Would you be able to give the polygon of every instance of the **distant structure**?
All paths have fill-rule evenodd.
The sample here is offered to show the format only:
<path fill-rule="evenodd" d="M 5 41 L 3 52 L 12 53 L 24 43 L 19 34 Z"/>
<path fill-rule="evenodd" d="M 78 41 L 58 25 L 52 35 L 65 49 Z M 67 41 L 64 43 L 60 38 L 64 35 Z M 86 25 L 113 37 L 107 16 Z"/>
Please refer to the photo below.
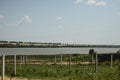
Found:
<path fill-rule="evenodd" d="M 46 43 L 32 42 L 26 42 L 18 41 L 20 42 L 12 41 L 0 41 L 0 47 L 57 47 L 61 46 L 61 43 Z"/>
<path fill-rule="evenodd" d="M 66 43 L 68 44 L 56 43 L 47 43 L 33 42 L 27 42 L 17 41 L 19 42 L 15 41 L 0 41 L 0 47 L 2 48 L 6 47 L 7 48 L 14 48 L 27 47 L 32 48 L 35 47 L 42 48 L 46 47 L 44 48 L 49 47 L 59 47 L 57 48 L 62 47 L 98 47 L 105 48 L 103 47 L 108 48 L 120 48 L 120 45 L 88 45 L 74 44 L 70 44 Z"/>

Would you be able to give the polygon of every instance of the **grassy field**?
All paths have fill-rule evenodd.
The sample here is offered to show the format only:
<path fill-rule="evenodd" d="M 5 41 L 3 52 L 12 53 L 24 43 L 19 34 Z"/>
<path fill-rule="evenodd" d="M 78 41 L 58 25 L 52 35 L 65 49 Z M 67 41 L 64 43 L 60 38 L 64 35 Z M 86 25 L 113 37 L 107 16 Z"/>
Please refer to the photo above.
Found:
<path fill-rule="evenodd" d="M 93 65 L 72 65 L 70 70 L 68 65 L 61 65 L 63 66 L 59 65 L 26 65 L 19 67 L 21 66 L 17 65 L 17 72 L 16 77 L 28 78 L 26 79 L 31 80 L 35 79 L 42 80 L 120 80 L 119 78 L 120 74 L 120 67 L 118 66 L 114 66 L 111 70 L 110 66 L 106 65 L 99 65 L 98 70 L 97 74 L 96 72 L 95 74 L 95 66 Z M 6 76 L 11 77 L 15 77 L 14 74 L 13 65 L 6 65 L 6 71 L 5 69 L 6 73 Z"/>
<path fill-rule="evenodd" d="M 17 56 L 17 72 L 15 77 L 14 72 L 14 64 L 13 66 L 14 60 L 13 62 L 14 58 L 13 56 L 6 56 L 6 62 L 5 71 L 5 75 L 9 78 L 10 78 L 9 80 L 28 80 L 120 80 L 120 65 L 119 60 L 113 62 L 113 67 L 111 70 L 110 63 L 111 62 L 105 62 L 99 63 L 98 67 L 98 71 L 96 74 L 95 69 L 95 64 L 80 64 L 80 62 L 89 62 L 91 61 L 91 57 L 88 55 L 81 55 L 83 56 L 76 55 L 72 55 L 71 59 L 73 60 L 70 62 L 74 64 L 71 64 L 71 68 L 70 70 L 69 63 L 69 57 L 68 55 L 64 55 L 63 57 L 62 64 L 57 64 L 61 62 L 61 60 L 60 56 L 56 56 L 56 63 L 55 65 L 54 61 L 55 57 L 53 56 L 29 56 L 28 55 L 26 64 L 24 64 L 20 65 L 20 56 Z M 0 73 L 2 73 L 2 69 L 0 65 Z M 67 62 L 67 64 L 64 64 L 63 63 Z M 51 63 L 53 64 L 48 64 Z M 15 79 L 10 79 L 13 78 Z"/>

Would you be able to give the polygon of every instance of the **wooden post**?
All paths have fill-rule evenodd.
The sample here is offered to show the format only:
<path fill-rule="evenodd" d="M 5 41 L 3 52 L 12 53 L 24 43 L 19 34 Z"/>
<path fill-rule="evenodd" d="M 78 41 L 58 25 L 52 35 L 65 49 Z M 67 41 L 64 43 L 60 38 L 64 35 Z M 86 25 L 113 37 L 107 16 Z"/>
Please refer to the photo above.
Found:
<path fill-rule="evenodd" d="M 97 74 L 98 70 L 98 56 L 96 51 L 95 55 L 96 59 L 95 66 L 95 71 Z"/>
<path fill-rule="evenodd" d="M 69 54 L 69 68 L 71 71 L 71 54 Z"/>
<path fill-rule="evenodd" d="M 113 66 L 113 54 L 111 52 L 111 69 Z"/>
<path fill-rule="evenodd" d="M 14 75 L 16 75 L 16 55 L 14 55 Z"/>
<path fill-rule="evenodd" d="M 3 53 L 2 58 L 2 80 L 5 80 L 5 55 Z"/>
<path fill-rule="evenodd" d="M 62 53 L 61 55 L 61 66 L 62 64 Z"/>

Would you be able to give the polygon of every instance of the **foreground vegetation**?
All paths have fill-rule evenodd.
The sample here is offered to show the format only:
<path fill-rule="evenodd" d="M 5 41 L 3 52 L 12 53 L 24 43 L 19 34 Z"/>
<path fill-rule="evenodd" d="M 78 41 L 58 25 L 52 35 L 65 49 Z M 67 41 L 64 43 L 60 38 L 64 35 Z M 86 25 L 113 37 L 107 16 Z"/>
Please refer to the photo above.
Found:
<path fill-rule="evenodd" d="M 120 80 L 120 66 L 118 65 L 115 66 L 111 69 L 109 65 L 99 65 L 98 70 L 97 74 L 96 72 L 95 74 L 95 66 L 93 65 L 72 65 L 70 70 L 68 65 L 46 65 L 48 64 L 44 65 L 36 65 L 28 64 L 30 65 L 25 65 L 21 66 L 17 65 L 17 72 L 16 77 L 20 77 L 27 78 L 29 80 L 37 79 L 40 80 Z M 5 69 L 6 73 L 6 76 L 13 77 L 15 77 L 13 70 L 13 65 L 6 65 L 6 71 Z"/>
<path fill-rule="evenodd" d="M 17 77 L 17 78 L 21 78 L 21 80 L 27 79 L 28 80 L 62 80 L 120 80 L 120 60 L 114 60 L 113 63 L 113 68 L 110 67 L 110 61 L 105 61 L 103 62 L 99 61 L 99 57 L 98 60 L 99 64 L 98 66 L 98 70 L 96 73 L 95 68 L 95 64 L 94 64 L 95 59 L 92 55 L 93 52 L 94 54 L 94 50 L 90 50 L 89 55 L 88 54 L 84 54 L 78 55 L 80 54 L 75 54 L 71 55 L 71 68 L 69 64 L 70 60 L 70 55 L 66 54 L 62 55 L 62 61 L 61 63 L 61 59 L 60 55 L 35 55 L 27 56 L 27 61 L 25 58 L 25 62 L 21 64 L 21 55 L 17 56 L 17 72 L 15 76 L 14 71 L 14 56 L 6 56 L 6 58 L 5 75 L 9 78 Z M 2 73 L 2 69 L 0 65 L 0 73 Z M 82 62 L 85 63 L 85 64 L 82 64 Z M 90 62 L 88 63 L 86 64 L 86 62 Z M 68 64 L 63 64 L 66 63 Z M 26 57 L 25 55 L 24 57 Z M 18 79 L 14 79 L 16 80 Z"/>

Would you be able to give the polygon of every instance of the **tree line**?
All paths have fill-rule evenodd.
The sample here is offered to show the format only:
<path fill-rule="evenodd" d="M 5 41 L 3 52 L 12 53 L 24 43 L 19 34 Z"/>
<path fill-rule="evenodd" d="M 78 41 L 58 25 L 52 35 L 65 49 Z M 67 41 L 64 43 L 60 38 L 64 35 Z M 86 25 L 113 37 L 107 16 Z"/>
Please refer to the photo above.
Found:
<path fill-rule="evenodd" d="M 3 47 L 11 48 L 19 48 L 24 47 L 35 48 L 33 47 L 37 48 L 35 47 L 42 48 L 46 47 L 44 48 L 49 47 L 55 47 L 53 48 L 57 47 L 55 48 L 68 47 L 76 47 L 74 48 L 81 47 L 93 47 L 106 48 L 120 48 L 120 45 L 91 45 L 87 44 L 89 45 L 77 44 L 73 44 L 63 43 L 65 44 L 61 43 L 55 43 L 49 42 L 49 43 L 35 42 L 29 42 L 15 41 L 0 41 L 0 47 L 1 47 L 5 48 Z"/>

